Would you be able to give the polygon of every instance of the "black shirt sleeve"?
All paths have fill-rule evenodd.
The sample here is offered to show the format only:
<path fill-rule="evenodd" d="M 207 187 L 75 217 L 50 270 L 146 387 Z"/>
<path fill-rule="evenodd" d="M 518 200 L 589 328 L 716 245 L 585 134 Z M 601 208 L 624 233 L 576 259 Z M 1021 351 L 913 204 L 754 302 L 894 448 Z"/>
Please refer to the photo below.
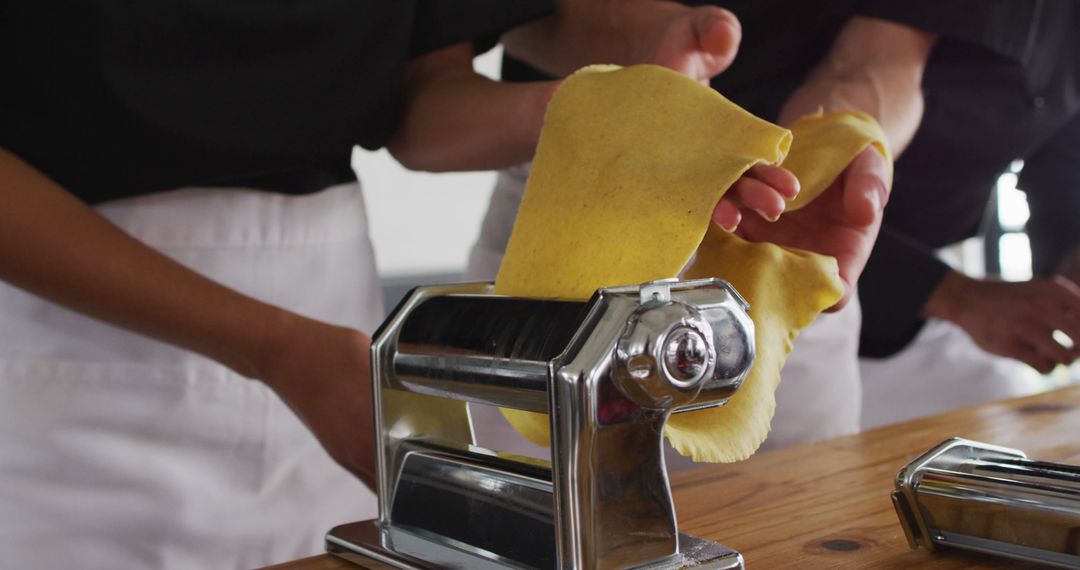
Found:
<path fill-rule="evenodd" d="M 939 34 L 954 40 L 975 44 L 1020 62 L 1027 61 L 1034 43 L 1039 18 L 1043 15 L 1045 2 L 1008 0 L 931 0 L 863 0 L 857 10 L 860 14 L 896 22 Z"/>
<path fill-rule="evenodd" d="M 1035 274 L 1045 275 L 1052 273 L 1062 256 L 1071 248 L 1080 243 L 1080 155 L 1080 110 L 1069 123 L 1031 155 L 1027 157 L 1017 186 L 1026 192 L 1030 210 L 1030 216 L 1026 229 L 1031 241 L 1033 269 Z"/>
<path fill-rule="evenodd" d="M 920 315 L 928 298 L 950 269 L 948 265 L 937 258 L 933 250 L 888 227 L 883 227 L 867 265 L 859 280 L 859 294 L 863 317 L 859 352 L 861 356 L 880 358 L 890 356 L 902 349 L 913 340 L 925 321 Z"/>
<path fill-rule="evenodd" d="M 411 58 L 466 41 L 472 41 L 476 47 L 477 54 L 487 51 L 496 45 L 501 34 L 509 29 L 550 13 L 554 10 L 553 0 L 469 0 L 422 0 L 417 2 L 409 54 Z"/>

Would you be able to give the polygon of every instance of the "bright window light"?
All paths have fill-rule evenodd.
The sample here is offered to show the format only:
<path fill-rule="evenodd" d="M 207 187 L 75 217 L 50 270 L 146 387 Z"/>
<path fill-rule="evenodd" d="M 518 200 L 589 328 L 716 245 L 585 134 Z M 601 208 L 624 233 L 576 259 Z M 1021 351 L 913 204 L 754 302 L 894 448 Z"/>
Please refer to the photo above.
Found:
<path fill-rule="evenodd" d="M 1030 279 L 1032 274 L 1030 243 L 1027 234 L 1017 233 L 1010 233 L 1001 236 L 999 243 L 1000 251 L 1001 277 L 1007 281 L 1022 281 Z"/>
<path fill-rule="evenodd" d="M 1009 172 L 1000 176 L 997 183 L 998 207 L 998 218 L 1003 231 L 1023 231 L 1030 215 L 1026 194 L 1016 188 L 1018 178 L 1016 174 Z"/>

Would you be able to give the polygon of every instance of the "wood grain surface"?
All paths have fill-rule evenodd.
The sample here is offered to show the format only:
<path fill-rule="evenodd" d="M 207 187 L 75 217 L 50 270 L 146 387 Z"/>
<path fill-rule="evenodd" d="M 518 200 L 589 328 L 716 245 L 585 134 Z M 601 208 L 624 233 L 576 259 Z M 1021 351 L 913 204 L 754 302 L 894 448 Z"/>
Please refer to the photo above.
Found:
<path fill-rule="evenodd" d="M 949 437 L 957 436 L 1019 449 L 1034 459 L 1080 464 L 1080 385 L 1028 397 L 980 406 L 897 424 L 851 436 L 763 453 L 737 464 L 708 466 L 672 476 L 680 530 L 723 543 L 743 553 L 748 568 L 866 568 L 885 569 L 1036 568 L 1014 561 L 959 551 L 910 551 L 889 498 L 896 472 L 909 461 Z M 318 556 L 271 567 L 277 570 L 342 570 L 356 567 L 328 556 Z"/>

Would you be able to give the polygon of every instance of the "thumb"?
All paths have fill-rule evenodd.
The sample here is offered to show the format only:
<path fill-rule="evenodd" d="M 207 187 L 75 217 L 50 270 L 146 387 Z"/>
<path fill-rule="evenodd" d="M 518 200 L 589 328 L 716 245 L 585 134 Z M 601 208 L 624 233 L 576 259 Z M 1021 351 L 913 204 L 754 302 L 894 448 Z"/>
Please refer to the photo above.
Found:
<path fill-rule="evenodd" d="M 888 197 L 888 187 L 886 181 L 888 177 L 888 166 L 884 157 L 871 146 L 863 151 L 853 160 L 844 173 L 844 186 L 843 207 L 849 222 L 860 227 L 867 227 L 880 220 Z"/>
<path fill-rule="evenodd" d="M 719 7 L 703 6 L 692 9 L 689 14 L 691 26 L 696 40 L 696 48 L 701 54 L 703 66 L 702 71 L 710 78 L 727 69 L 735 59 L 741 39 L 741 26 L 737 18 L 730 12 Z"/>

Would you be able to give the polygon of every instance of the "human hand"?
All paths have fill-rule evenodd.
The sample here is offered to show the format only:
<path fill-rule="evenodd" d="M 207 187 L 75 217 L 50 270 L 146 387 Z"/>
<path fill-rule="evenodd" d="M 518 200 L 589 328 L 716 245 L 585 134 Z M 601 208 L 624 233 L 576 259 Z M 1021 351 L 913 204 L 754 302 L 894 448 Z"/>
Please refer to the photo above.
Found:
<path fill-rule="evenodd" d="M 736 233 L 749 241 L 770 243 L 812 251 L 836 258 L 845 290 L 842 299 L 829 310 L 839 310 L 849 301 L 859 277 L 869 257 L 880 227 L 882 213 L 888 197 L 888 166 L 884 158 L 871 146 L 858 155 L 829 188 L 816 199 L 801 209 L 783 214 L 776 222 L 769 222 L 770 216 L 748 215 L 739 224 Z"/>
<path fill-rule="evenodd" d="M 953 271 L 945 277 L 928 300 L 924 311 L 926 315 L 951 321 L 963 328 L 977 345 L 989 352 L 1023 361 L 1042 373 L 1048 373 L 1058 364 L 1071 364 L 1080 354 L 1080 285 L 1061 277 L 1040 277 L 1024 282 L 1004 282 L 973 279 Z M 1052 336 L 1055 330 L 1061 331 L 1072 340 L 1071 346 L 1062 345 Z"/>
<path fill-rule="evenodd" d="M 297 316 L 283 328 L 284 332 L 267 348 L 265 360 L 260 366 L 260 378 L 275 391 L 312 432 L 334 460 L 362 480 L 369 488 L 376 489 L 373 409 L 370 364 L 370 338 L 358 331 Z"/>
<path fill-rule="evenodd" d="M 501 37 L 507 53 L 554 77 L 563 77 L 584 66 L 598 63 L 624 65 L 648 63 L 666 66 L 701 81 L 706 81 L 728 67 L 734 59 L 741 36 L 741 27 L 733 14 L 718 7 L 690 7 L 668 0 L 558 0 L 556 12 L 551 16 L 514 29 Z"/>
<path fill-rule="evenodd" d="M 665 66 L 704 83 L 729 67 L 735 58 L 741 38 L 741 26 L 732 12 L 713 6 L 687 7 L 673 2 L 647 2 L 640 5 L 656 12 L 651 21 L 663 23 L 658 25 L 653 24 L 643 36 L 641 62 Z"/>
<path fill-rule="evenodd" d="M 779 166 L 759 164 L 749 169 L 731 188 L 714 208 L 712 218 L 714 222 L 729 232 L 735 230 L 743 218 L 742 209 L 749 210 L 766 219 L 776 221 L 784 211 L 787 200 L 793 199 L 799 191 L 799 181 L 791 172 Z"/>
<path fill-rule="evenodd" d="M 1056 269 L 1056 273 L 1068 279 L 1073 283 L 1080 285 L 1080 243 L 1069 249 L 1059 262 Z"/>

